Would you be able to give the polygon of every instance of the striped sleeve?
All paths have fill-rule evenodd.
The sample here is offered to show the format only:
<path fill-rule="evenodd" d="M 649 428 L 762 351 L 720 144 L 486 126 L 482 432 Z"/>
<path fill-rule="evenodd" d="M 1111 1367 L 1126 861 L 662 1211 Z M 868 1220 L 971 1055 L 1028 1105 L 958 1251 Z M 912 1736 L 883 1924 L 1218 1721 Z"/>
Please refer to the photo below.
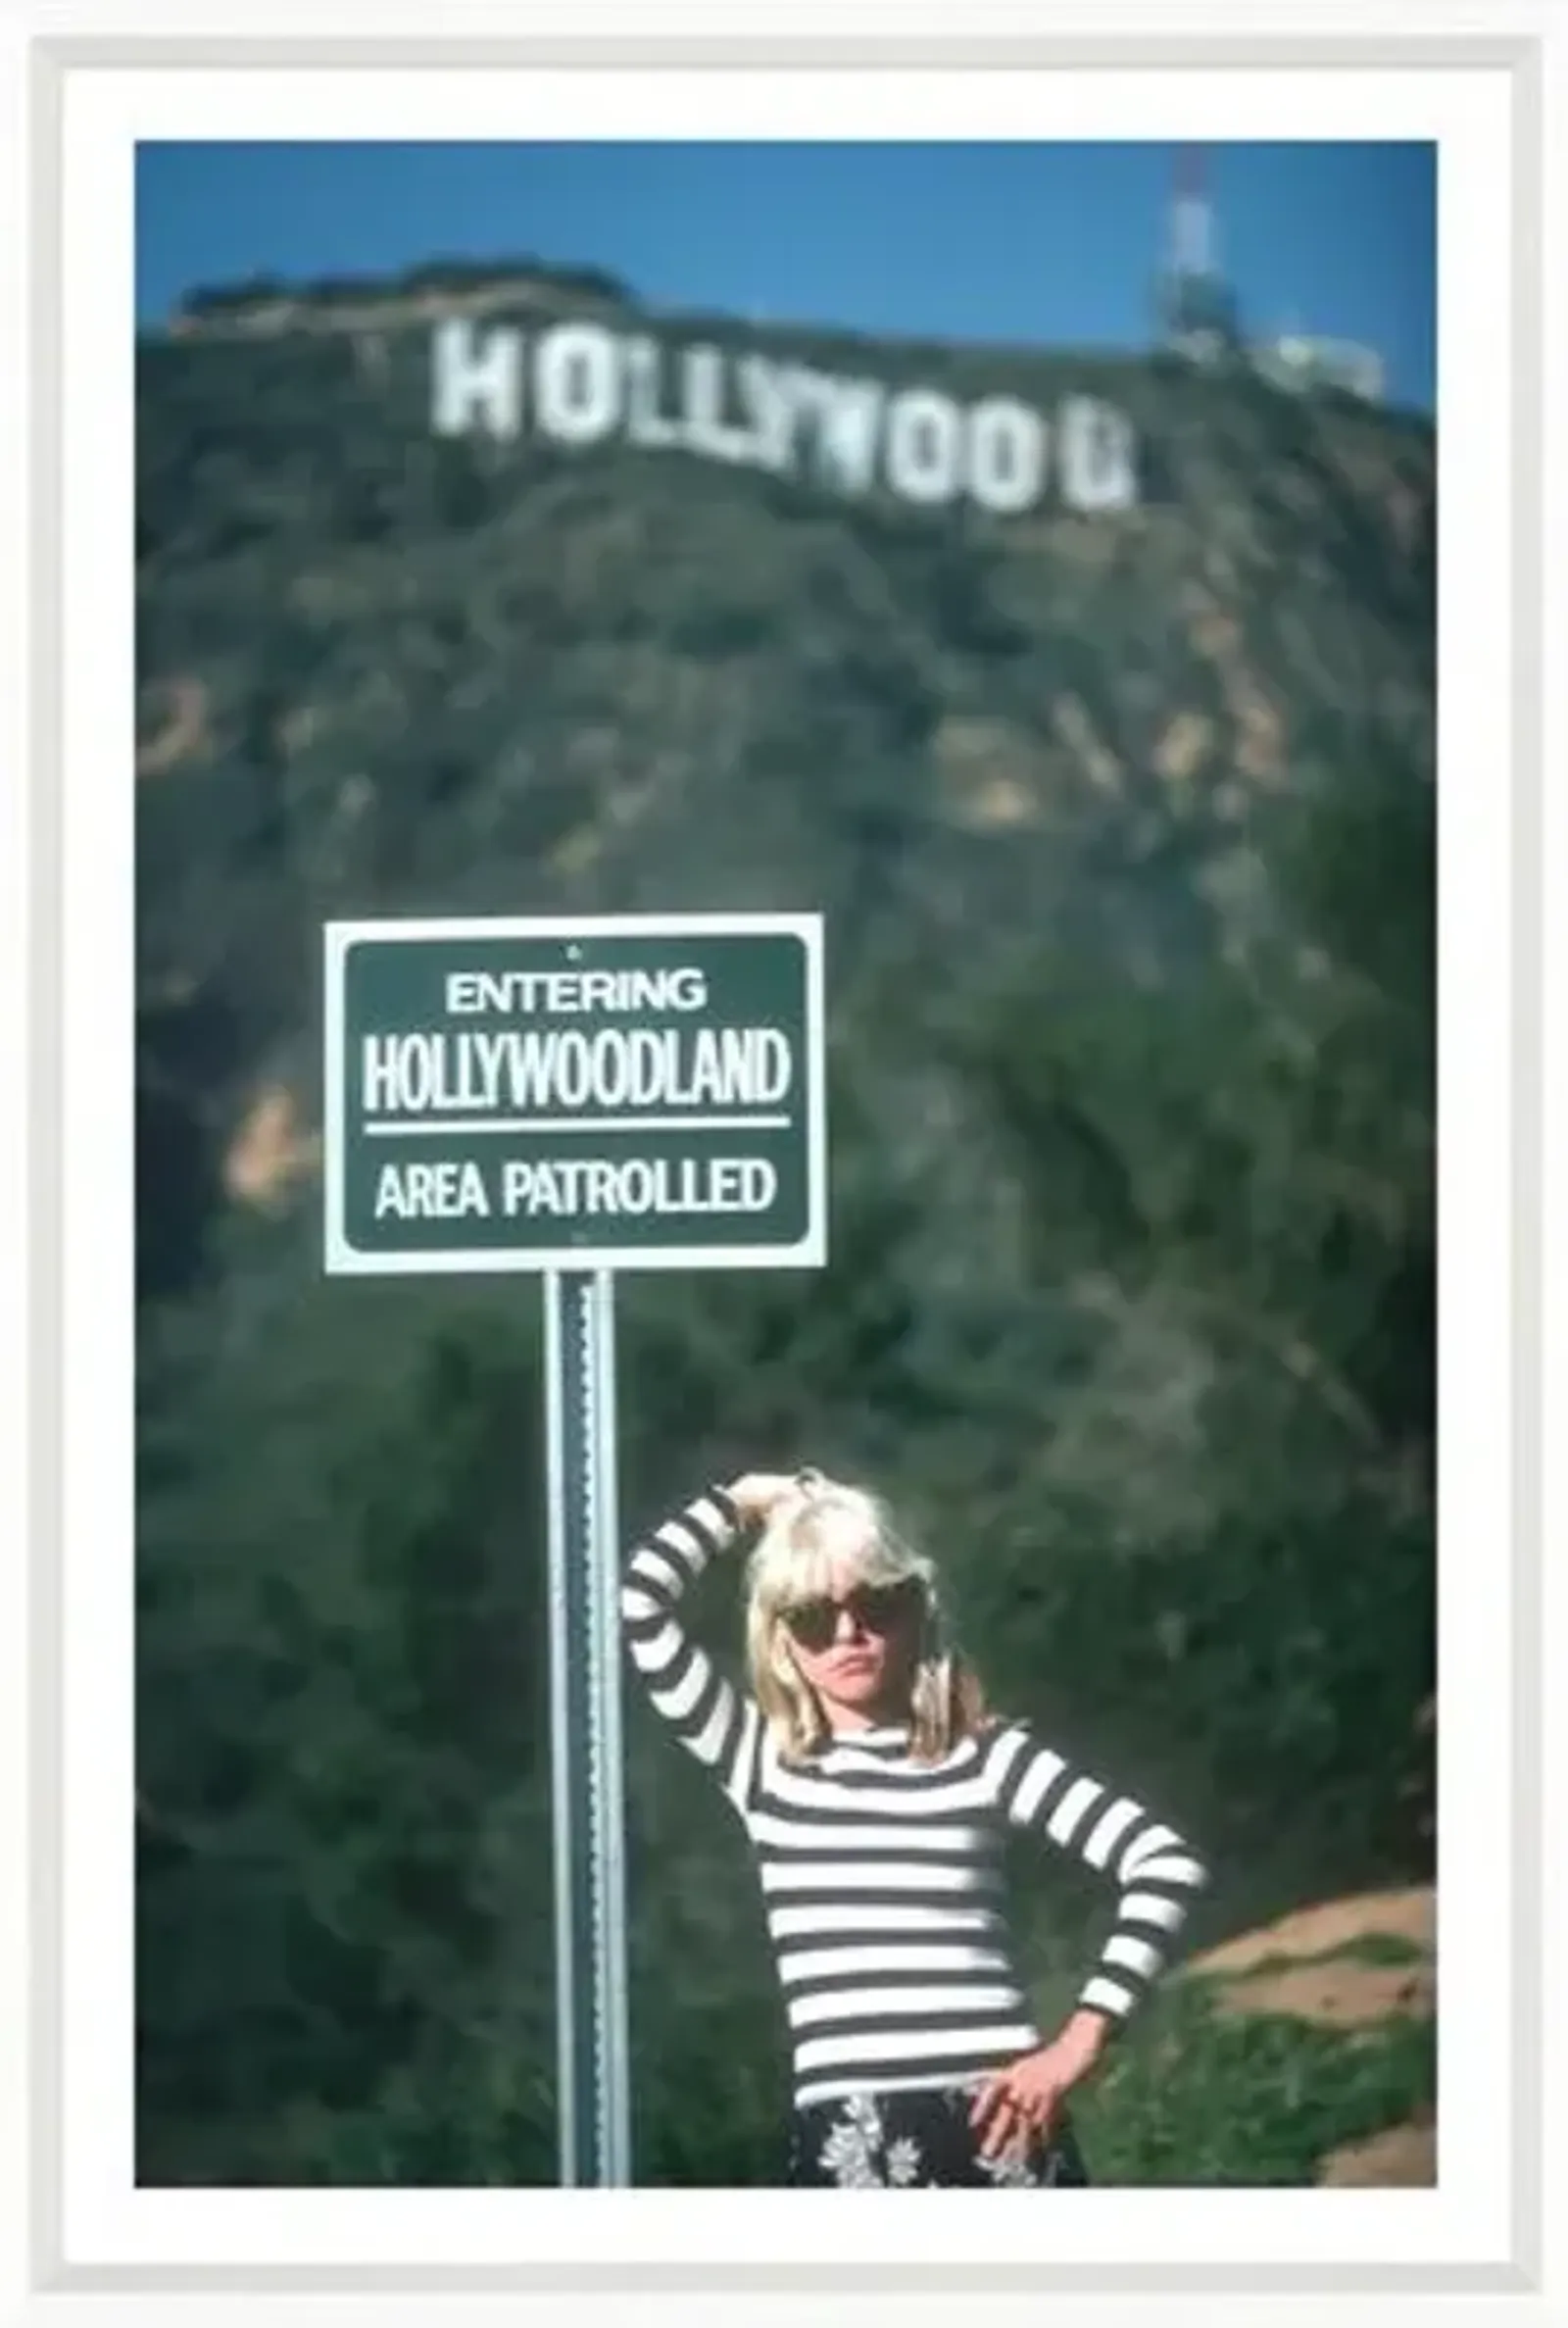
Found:
<path fill-rule="evenodd" d="M 1120 2023 L 1131 2015 L 1165 1969 L 1195 1899 L 1208 1881 L 1208 1869 L 1189 1841 L 1134 1799 L 1119 1793 L 1038 1741 L 1024 1725 L 1012 1724 L 998 1738 L 993 1754 L 997 1807 L 1011 1826 L 1040 1834 L 1108 1879 L 1119 1891 L 1115 1922 L 1076 2002 Z"/>
<path fill-rule="evenodd" d="M 711 1486 L 680 1511 L 665 1519 L 633 1550 L 623 1574 L 620 1598 L 621 1626 L 628 1653 L 649 1700 L 683 1747 L 713 1773 L 738 1811 L 747 1809 L 755 1776 L 760 1721 L 758 1709 L 722 1676 L 707 1654 L 689 1635 L 680 1615 L 683 1597 L 716 1554 L 726 1549 L 740 1531 L 740 1514 L 722 1487 Z"/>

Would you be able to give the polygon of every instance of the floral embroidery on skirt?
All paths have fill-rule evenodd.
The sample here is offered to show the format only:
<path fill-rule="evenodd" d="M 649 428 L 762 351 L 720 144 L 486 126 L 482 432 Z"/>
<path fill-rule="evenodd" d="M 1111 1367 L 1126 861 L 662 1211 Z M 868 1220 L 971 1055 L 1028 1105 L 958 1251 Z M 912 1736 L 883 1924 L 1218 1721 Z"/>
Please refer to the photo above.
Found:
<path fill-rule="evenodd" d="M 1022 2157 L 984 2158 L 968 2116 L 975 2087 L 968 2085 L 938 2089 L 856 2095 L 797 2109 L 792 2134 L 789 2181 L 795 2185 L 851 2188 L 916 2187 L 1083 2187 L 1089 2178 L 1070 2124 L 1065 2121 Z"/>

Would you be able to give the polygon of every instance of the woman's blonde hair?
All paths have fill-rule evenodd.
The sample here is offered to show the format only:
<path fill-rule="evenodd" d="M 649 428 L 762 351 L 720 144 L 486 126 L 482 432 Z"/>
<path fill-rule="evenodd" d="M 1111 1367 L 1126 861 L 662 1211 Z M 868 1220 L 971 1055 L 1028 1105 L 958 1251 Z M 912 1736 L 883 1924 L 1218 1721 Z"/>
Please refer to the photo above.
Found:
<path fill-rule="evenodd" d="M 909 1748 L 914 1759 L 935 1762 L 987 1726 L 989 1718 L 978 1677 L 950 1638 L 934 1564 L 901 1538 L 881 1498 L 808 1469 L 773 1506 L 748 1563 L 747 1654 L 753 1690 L 784 1761 L 798 1764 L 829 1736 L 829 1726 L 820 1702 L 796 1662 L 783 1617 L 788 1607 L 825 1591 L 833 1571 L 871 1585 L 914 1581 L 920 1588 L 918 1631 L 909 1696 Z"/>

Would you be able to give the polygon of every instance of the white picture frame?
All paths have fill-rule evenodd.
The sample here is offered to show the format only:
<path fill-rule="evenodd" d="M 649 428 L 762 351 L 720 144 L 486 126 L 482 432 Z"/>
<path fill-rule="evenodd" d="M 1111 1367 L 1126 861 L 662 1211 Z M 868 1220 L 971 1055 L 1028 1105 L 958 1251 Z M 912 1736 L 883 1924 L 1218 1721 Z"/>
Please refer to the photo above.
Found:
<path fill-rule="evenodd" d="M 7 2195 L 4 2280 L 10 2319 L 73 2310 L 166 2317 L 168 2296 L 302 2317 L 322 2293 L 421 2319 L 456 2297 L 522 2298 L 529 2318 L 637 2299 L 637 2317 L 902 2322 L 970 2300 L 1001 2319 L 1429 2318 L 1431 2296 L 1485 2318 L 1564 2317 L 1567 2257 L 1545 2195 L 1544 1613 L 1540 1444 L 1543 719 L 1537 695 L 1545 540 L 1540 242 L 1550 96 L 1560 153 L 1564 41 L 1525 0 L 1494 0 L 1482 35 L 1438 9 L 1367 0 L 1349 16 L 1256 1 L 897 13 L 897 28 L 750 10 L 740 33 L 715 7 L 654 28 L 632 10 L 366 10 L 367 25 L 317 29 L 308 11 L 205 5 L 163 31 L 106 0 L 28 8 L 29 475 L 26 846 L 11 855 L 29 1015 L 28 1177 L 7 1213 L 32 1300 L 17 1342 L 28 1417 L 27 1560 L 11 1562 L 6 1704 L 28 1709 L 28 1787 L 11 1840 L 6 1957 L 15 2026 L 28 2039 L 27 2084 L 12 2115 L 22 2204 Z M 986 2194 L 977 2207 L 878 2205 L 884 2194 L 138 2191 L 133 2185 L 128 1772 L 131 1766 L 130 786 L 132 141 L 139 135 L 496 134 L 510 88 L 573 89 L 598 134 L 670 134 L 695 77 L 730 134 L 1435 134 L 1441 146 L 1443 1970 L 1440 2180 L 1433 2192 L 1092 2192 L 1045 2233 Z"/>

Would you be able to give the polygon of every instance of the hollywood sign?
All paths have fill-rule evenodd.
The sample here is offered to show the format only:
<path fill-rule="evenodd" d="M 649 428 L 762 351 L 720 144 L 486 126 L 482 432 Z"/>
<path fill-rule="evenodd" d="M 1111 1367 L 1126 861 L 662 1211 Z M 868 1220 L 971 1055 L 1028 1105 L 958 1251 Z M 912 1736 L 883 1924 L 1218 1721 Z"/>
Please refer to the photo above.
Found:
<path fill-rule="evenodd" d="M 1051 416 L 1013 397 L 996 395 L 965 403 L 929 387 L 893 388 L 878 379 L 835 375 L 796 362 L 701 343 L 677 347 L 588 322 L 562 322 L 533 335 L 507 324 L 482 330 L 465 319 L 449 319 L 433 336 L 431 421 L 436 434 L 515 439 L 528 426 L 559 445 L 581 448 L 618 438 L 637 447 L 677 449 L 708 459 L 782 474 L 805 473 L 851 494 L 881 484 L 905 502 L 934 507 L 965 499 L 998 516 L 1024 513 L 1051 499 L 1073 511 L 1098 512 L 1126 508 L 1138 500 L 1136 442 L 1126 416 L 1087 394 L 1064 397 Z"/>

